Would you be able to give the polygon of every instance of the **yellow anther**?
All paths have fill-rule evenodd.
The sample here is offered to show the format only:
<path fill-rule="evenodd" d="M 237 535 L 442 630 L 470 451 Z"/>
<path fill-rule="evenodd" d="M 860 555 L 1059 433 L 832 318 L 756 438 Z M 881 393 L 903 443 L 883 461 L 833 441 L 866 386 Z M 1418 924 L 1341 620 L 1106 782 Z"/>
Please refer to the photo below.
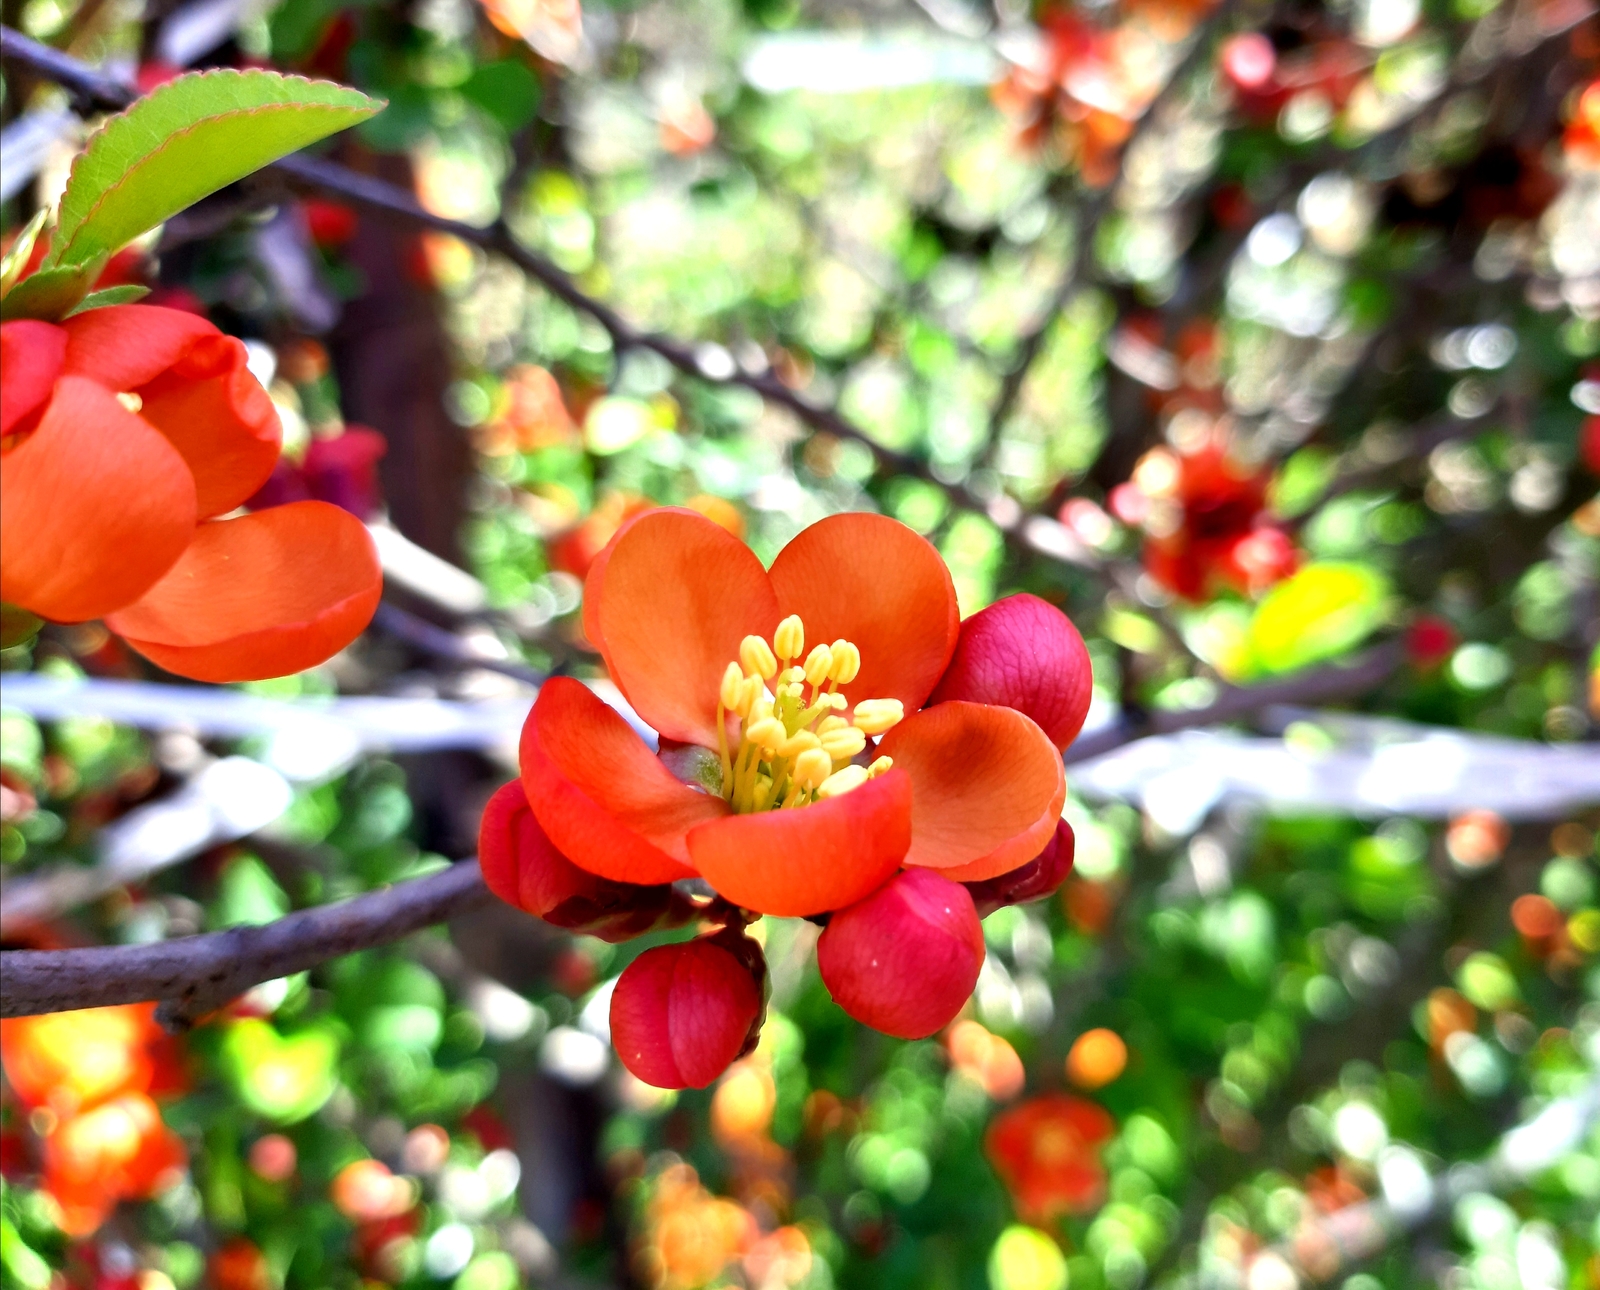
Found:
<path fill-rule="evenodd" d="M 819 791 L 831 777 L 832 764 L 827 754 L 819 748 L 812 748 L 800 753 L 795 762 L 793 773 L 793 779 L 796 786 L 806 791 Z"/>
<path fill-rule="evenodd" d="M 804 629 L 802 619 L 797 615 L 791 615 L 778 624 L 774 637 L 774 645 L 778 658 L 786 662 L 801 655 L 804 649 Z"/>
<path fill-rule="evenodd" d="M 804 663 L 804 679 L 815 687 L 819 687 L 828 680 L 833 664 L 833 659 L 830 647 L 825 644 L 818 644 L 812 648 Z"/>
<path fill-rule="evenodd" d="M 842 639 L 834 641 L 830 648 L 832 656 L 832 664 L 828 678 L 839 684 L 848 684 L 853 681 L 859 673 L 861 660 L 859 649 L 851 642 Z"/>
<path fill-rule="evenodd" d="M 869 778 L 876 778 L 893 768 L 893 759 L 888 756 L 879 756 L 866 769 Z"/>
<path fill-rule="evenodd" d="M 805 680 L 805 669 L 801 666 L 797 665 L 783 669 L 777 678 L 779 684 L 799 684 Z"/>
<path fill-rule="evenodd" d="M 783 757 L 793 757 L 823 746 L 823 741 L 810 731 L 803 730 L 787 738 L 777 749 L 777 755 Z"/>
<path fill-rule="evenodd" d="M 836 711 L 843 711 L 849 707 L 848 701 L 844 695 L 837 693 L 832 693 L 826 696 L 829 701 L 831 707 Z"/>
<path fill-rule="evenodd" d="M 758 811 L 764 809 L 770 800 L 773 788 L 773 782 L 770 777 L 763 775 L 757 777 L 752 793 L 753 808 Z"/>
<path fill-rule="evenodd" d="M 748 708 L 743 715 L 752 725 L 772 718 L 776 700 L 771 692 L 763 684 L 757 689 L 753 688 Z M 759 686 L 759 678 L 747 678 L 747 680 L 756 680 Z"/>
<path fill-rule="evenodd" d="M 777 671 L 777 662 L 769 645 L 763 638 L 752 634 L 743 638 L 739 648 L 739 660 L 744 672 L 757 676 L 765 680 L 771 679 Z"/>
<path fill-rule="evenodd" d="M 859 728 L 847 726 L 839 729 L 831 730 L 821 735 L 821 746 L 835 762 L 847 762 L 865 750 L 866 736 Z"/>
<path fill-rule="evenodd" d="M 867 769 L 852 764 L 832 774 L 815 790 L 816 796 L 820 801 L 852 791 L 866 782 L 869 777 Z"/>
<path fill-rule="evenodd" d="M 844 718 L 831 715 L 823 718 L 816 728 L 818 735 L 825 735 L 831 731 L 848 728 L 849 724 Z"/>
<path fill-rule="evenodd" d="M 896 699 L 869 699 L 856 703 L 854 714 L 854 724 L 866 734 L 875 736 L 884 733 L 902 720 L 904 713 L 902 701 Z"/>
<path fill-rule="evenodd" d="M 737 663 L 730 662 L 724 672 L 720 688 L 720 700 L 723 707 L 734 712 L 739 712 L 741 708 L 741 699 L 745 693 L 744 676 Z"/>
<path fill-rule="evenodd" d="M 136 413 L 142 411 L 142 398 L 139 394 L 130 392 L 118 392 L 115 396 L 118 402 L 131 412 Z"/>
<path fill-rule="evenodd" d="M 788 733 L 782 721 L 768 716 L 752 722 L 746 727 L 745 736 L 750 742 L 758 745 L 769 753 L 774 753 L 788 738 Z"/>

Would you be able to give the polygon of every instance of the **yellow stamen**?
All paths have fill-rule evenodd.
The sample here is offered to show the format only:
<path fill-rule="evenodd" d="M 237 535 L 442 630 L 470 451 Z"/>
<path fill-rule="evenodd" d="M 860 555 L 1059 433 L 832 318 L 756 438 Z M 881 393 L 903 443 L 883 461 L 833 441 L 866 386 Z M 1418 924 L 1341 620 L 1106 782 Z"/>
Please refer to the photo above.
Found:
<path fill-rule="evenodd" d="M 807 792 L 815 792 L 821 789 L 832 776 L 832 767 L 831 760 L 821 748 L 812 748 L 800 753 L 795 762 L 793 778 L 796 787 Z"/>
<path fill-rule="evenodd" d="M 893 759 L 888 756 L 879 756 L 867 768 L 867 774 L 869 778 L 876 778 L 893 768 Z"/>
<path fill-rule="evenodd" d="M 764 680 L 771 680 L 777 671 L 777 661 L 773 654 L 772 649 L 764 639 L 755 635 L 748 635 L 741 642 L 739 650 L 739 660 L 744 672 L 758 676 Z"/>
<path fill-rule="evenodd" d="M 782 721 L 774 717 L 768 717 L 753 722 L 745 728 L 745 737 L 748 742 L 761 748 L 769 753 L 775 753 L 788 738 L 788 733 Z"/>
<path fill-rule="evenodd" d="M 791 615 L 780 622 L 774 636 L 774 645 L 778 658 L 785 663 L 800 656 L 804 649 L 804 627 L 799 615 Z"/>
<path fill-rule="evenodd" d="M 814 687 L 820 688 L 823 683 L 828 680 L 833 664 L 831 648 L 825 644 L 819 644 L 812 649 L 804 664 L 804 679 Z"/>
<path fill-rule="evenodd" d="M 823 746 L 823 741 L 810 731 L 803 730 L 791 736 L 776 750 L 780 757 L 794 757 L 807 751 L 813 750 Z"/>
<path fill-rule="evenodd" d="M 866 734 L 874 736 L 884 733 L 902 720 L 904 713 L 902 701 L 896 699 L 867 699 L 856 704 L 854 714 L 854 724 Z"/>
<path fill-rule="evenodd" d="M 861 660 L 859 649 L 851 642 L 842 639 L 834 641 L 830 648 L 832 656 L 832 664 L 828 678 L 837 684 L 848 684 L 854 680 L 859 673 Z"/>
<path fill-rule="evenodd" d="M 720 688 L 720 701 L 724 708 L 738 712 L 741 706 L 740 701 L 744 693 L 744 677 L 737 663 L 730 662 L 724 672 Z"/>
<path fill-rule="evenodd" d="M 835 762 L 847 762 L 865 750 L 866 736 L 859 728 L 846 726 L 840 729 L 831 730 L 821 734 L 821 746 Z"/>
<path fill-rule="evenodd" d="M 831 715 L 823 718 L 816 728 L 819 735 L 825 735 L 832 731 L 848 728 L 849 724 L 844 718 Z"/>
<path fill-rule="evenodd" d="M 139 394 L 131 392 L 119 392 L 114 397 L 130 412 L 137 413 L 142 410 L 142 398 Z"/>
<path fill-rule="evenodd" d="M 869 779 L 868 771 L 860 766 L 850 765 L 832 774 L 814 791 L 818 800 L 824 800 L 838 796 L 858 788 Z"/>

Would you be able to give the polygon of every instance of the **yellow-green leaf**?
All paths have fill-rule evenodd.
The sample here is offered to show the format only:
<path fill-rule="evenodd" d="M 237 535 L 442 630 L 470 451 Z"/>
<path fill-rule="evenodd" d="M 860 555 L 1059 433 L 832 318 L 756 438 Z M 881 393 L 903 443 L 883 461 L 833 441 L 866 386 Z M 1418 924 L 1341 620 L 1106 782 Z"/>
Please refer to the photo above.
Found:
<path fill-rule="evenodd" d="M 1377 570 L 1359 563 L 1322 562 L 1310 564 L 1269 592 L 1253 613 L 1248 632 L 1251 654 L 1260 671 L 1285 672 L 1340 655 L 1358 644 L 1386 620 L 1391 590 L 1387 578 Z"/>
<path fill-rule="evenodd" d="M 367 119 L 384 105 L 358 91 L 335 84 L 261 70 L 218 70 L 179 76 L 104 123 L 74 163 L 61 204 L 48 265 L 77 265 L 114 253 L 134 238 L 211 193 L 302 147 Z"/>

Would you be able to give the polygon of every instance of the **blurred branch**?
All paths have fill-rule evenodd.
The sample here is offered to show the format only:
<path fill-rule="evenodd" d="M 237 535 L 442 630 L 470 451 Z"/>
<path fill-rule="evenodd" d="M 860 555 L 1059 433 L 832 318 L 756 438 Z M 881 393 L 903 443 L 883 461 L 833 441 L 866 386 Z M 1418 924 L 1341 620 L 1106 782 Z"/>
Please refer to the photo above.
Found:
<path fill-rule="evenodd" d="M 1210 705 L 1193 709 L 1156 711 L 1140 714 L 1079 737 L 1066 751 L 1063 759 L 1069 765 L 1098 756 L 1141 738 L 1238 720 L 1275 704 L 1310 704 L 1359 696 L 1379 686 L 1402 665 L 1405 656 L 1403 641 L 1390 641 L 1373 648 L 1346 663 L 1334 664 L 1251 686 L 1226 687 Z"/>
<path fill-rule="evenodd" d="M 1081 203 L 1071 262 L 1057 285 L 1036 326 L 1021 340 L 1016 360 L 1003 377 L 978 458 L 988 464 L 1034 362 L 1039 355 L 1052 324 L 1082 284 L 1088 271 L 1100 223 L 1111 207 L 1118 183 L 1115 177 L 1102 190 Z M 1123 146 L 1121 155 L 1124 159 L 1155 120 L 1159 118 L 1210 50 L 1213 34 L 1227 22 L 1235 6 L 1231 1 L 1218 8 L 1194 33 L 1191 44 L 1155 98 L 1150 102 Z"/>
<path fill-rule="evenodd" d="M 544 674 L 526 665 L 514 661 L 483 656 L 453 633 L 437 626 L 390 603 L 380 603 L 372 622 L 381 630 L 420 651 L 436 658 L 498 673 L 535 686 L 542 684 L 546 678 Z"/>
<path fill-rule="evenodd" d="M 10 950 L 0 954 L 0 1016 L 11 1017 L 118 1004 L 159 1001 L 163 1022 L 181 1030 L 258 983 L 309 969 L 329 959 L 401 939 L 408 934 L 469 911 L 491 899 L 474 858 L 438 872 L 342 902 L 299 911 L 269 923 L 148 944 L 57 950 Z"/>

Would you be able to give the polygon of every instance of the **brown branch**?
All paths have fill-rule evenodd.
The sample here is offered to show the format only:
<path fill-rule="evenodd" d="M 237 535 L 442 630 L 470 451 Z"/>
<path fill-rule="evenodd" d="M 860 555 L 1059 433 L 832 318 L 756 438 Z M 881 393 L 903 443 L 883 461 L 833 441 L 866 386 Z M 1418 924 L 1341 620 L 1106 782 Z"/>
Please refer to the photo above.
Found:
<path fill-rule="evenodd" d="M 340 902 L 295 912 L 271 923 L 147 944 L 56 950 L 13 950 L 0 953 L 0 1016 L 10 1017 L 117 1004 L 159 1001 L 165 1023 L 181 1029 L 259 983 L 309 969 L 326 960 L 400 939 L 413 932 L 472 910 L 490 899 L 475 859 L 452 865 L 449 869 Z"/>
<path fill-rule="evenodd" d="M 1387 680 L 1404 663 L 1404 644 L 1398 640 L 1376 646 L 1346 663 L 1338 663 L 1250 686 L 1226 687 L 1212 703 L 1202 708 L 1152 711 L 1084 735 L 1066 749 L 1064 760 L 1069 765 L 1098 756 L 1141 738 L 1240 720 L 1276 704 L 1310 704 L 1350 698 L 1369 692 Z"/>

